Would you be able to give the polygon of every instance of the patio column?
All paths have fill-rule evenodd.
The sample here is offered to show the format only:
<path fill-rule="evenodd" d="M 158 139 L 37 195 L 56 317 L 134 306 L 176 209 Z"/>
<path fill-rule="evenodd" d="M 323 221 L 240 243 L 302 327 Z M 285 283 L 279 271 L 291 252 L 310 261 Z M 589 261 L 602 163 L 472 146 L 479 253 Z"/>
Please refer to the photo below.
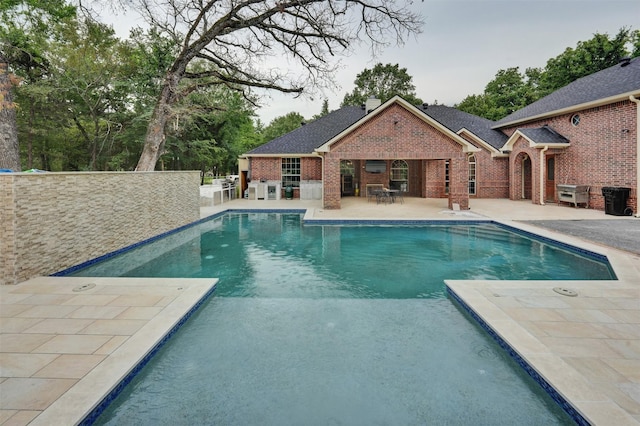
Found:
<path fill-rule="evenodd" d="M 450 159 L 450 183 L 448 201 L 448 208 L 453 210 L 456 203 L 459 206 L 460 210 L 469 210 L 468 178 L 468 164 L 466 156 L 458 156 Z"/>
<path fill-rule="evenodd" d="M 341 194 L 340 187 L 340 158 L 333 158 L 330 154 L 325 156 L 323 175 L 323 207 L 326 209 L 340 209 L 340 198 Z"/>

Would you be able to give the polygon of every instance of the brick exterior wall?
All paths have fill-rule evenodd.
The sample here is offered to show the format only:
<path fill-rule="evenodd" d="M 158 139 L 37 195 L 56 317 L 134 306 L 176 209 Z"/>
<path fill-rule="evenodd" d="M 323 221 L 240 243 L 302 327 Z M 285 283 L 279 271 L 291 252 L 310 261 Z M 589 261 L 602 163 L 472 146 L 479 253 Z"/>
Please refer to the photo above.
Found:
<path fill-rule="evenodd" d="M 482 151 L 475 153 L 476 161 L 476 195 L 470 195 L 471 198 L 509 198 L 509 160 L 505 157 L 491 157 L 491 153 L 483 149 Z"/>
<path fill-rule="evenodd" d="M 367 184 L 381 184 L 388 188 L 390 180 L 390 167 L 393 160 L 400 159 L 406 161 L 409 169 L 407 196 L 438 198 L 451 197 L 450 204 L 457 203 L 464 209 L 468 208 L 468 166 L 467 157 L 459 144 L 399 105 L 392 105 L 381 114 L 366 123 L 331 147 L 331 152 L 325 155 L 324 188 L 324 208 L 340 208 L 340 160 L 352 160 L 355 168 L 354 183 L 358 184 L 361 196 L 365 197 Z M 476 198 L 508 198 L 508 160 L 504 158 L 492 158 L 490 152 L 480 147 L 482 151 L 476 153 Z M 251 161 L 251 179 L 280 180 L 280 159 L 271 157 L 253 157 Z M 321 180 L 323 176 L 321 158 L 303 157 L 301 161 L 301 180 Z M 367 173 L 364 165 L 367 159 L 387 160 L 387 168 L 385 173 Z M 445 190 L 445 161 L 455 159 L 455 164 L 450 164 L 450 194 Z M 294 197 L 299 196 L 295 190 Z"/>
<path fill-rule="evenodd" d="M 259 180 L 264 179 L 274 181 L 282 181 L 282 161 L 280 157 L 250 157 L 251 180 Z M 301 169 L 301 180 L 322 180 L 322 159 L 318 157 L 301 157 L 300 163 Z M 300 193 L 299 188 L 294 188 L 293 193 L 293 198 L 300 198 Z M 284 192 L 286 188 L 282 188 L 281 198 L 285 196 Z"/>
<path fill-rule="evenodd" d="M 303 157 L 301 160 L 301 180 L 322 180 L 322 159 L 318 157 L 312 158 L 307 157 Z"/>
<path fill-rule="evenodd" d="M 491 157 L 491 153 L 471 140 L 481 151 L 474 154 L 476 159 L 476 194 L 471 198 L 509 198 L 515 200 L 526 198 L 537 204 L 548 200 L 545 187 L 540 190 L 542 176 L 546 178 L 546 156 L 555 155 L 555 184 L 566 183 L 590 186 L 590 207 L 604 210 L 603 186 L 618 186 L 631 188 L 631 195 L 627 205 L 638 212 L 636 180 L 637 172 L 636 156 L 637 144 L 636 105 L 629 100 L 577 112 L 581 118 L 579 126 L 571 124 L 571 113 L 503 129 L 509 137 L 519 128 L 548 126 L 569 139 L 571 145 L 567 149 L 553 148 L 543 153 L 540 148 L 531 148 L 523 137 L 516 141 L 509 157 Z M 409 168 L 408 196 L 429 197 L 448 197 L 463 208 L 468 208 L 468 169 L 467 158 L 458 144 L 399 105 L 391 105 L 384 111 L 333 145 L 324 162 L 324 208 L 340 208 L 340 159 L 353 160 L 356 169 L 354 181 L 360 187 L 360 196 L 366 196 L 366 184 L 377 183 L 388 187 L 391 161 L 398 159 L 407 161 Z M 280 180 L 280 158 L 252 158 L 252 179 Z M 303 158 L 301 162 L 301 179 L 322 180 L 322 161 L 317 158 Z M 363 169 L 366 159 L 387 160 L 387 172 L 379 174 L 368 173 Z M 445 192 L 444 171 L 447 158 L 450 162 L 450 195 Z"/>
<path fill-rule="evenodd" d="M 325 154 L 324 167 L 324 208 L 340 208 L 340 159 L 361 160 L 357 177 L 362 196 L 366 195 L 365 190 L 366 184 L 380 183 L 388 187 L 391 160 L 400 159 L 408 162 L 410 169 L 410 179 L 409 186 L 412 195 L 428 196 L 428 186 L 432 184 L 433 175 L 429 175 L 429 162 L 440 163 L 443 175 L 444 167 L 441 160 L 450 159 L 455 166 L 451 175 L 451 184 L 450 204 L 457 203 L 463 209 L 468 208 L 468 197 L 466 155 L 459 144 L 399 105 L 391 105 L 382 113 L 366 122 L 332 146 L 330 152 Z M 367 173 L 362 167 L 366 159 L 387 160 L 387 168 L 385 173 L 377 174 Z M 445 180 L 441 179 L 436 185 L 443 186 Z M 443 195 L 441 190 L 438 195 Z"/>
<path fill-rule="evenodd" d="M 250 158 L 250 169 L 251 173 L 249 177 L 252 181 L 259 181 L 260 179 L 271 180 L 282 180 L 282 163 L 281 158 L 269 157 L 261 157 L 259 158 Z"/>
<path fill-rule="evenodd" d="M 198 171 L 182 172 L 98 172 L 23 174 L 0 174 L 0 284 L 15 284 L 35 276 L 50 274 L 108 253 L 197 220 L 200 216 L 199 199 L 200 175 Z"/>
<path fill-rule="evenodd" d="M 555 158 L 555 183 L 590 185 L 590 208 L 604 210 L 604 198 L 602 194 L 602 187 L 615 186 L 631 188 L 631 195 L 627 205 L 637 212 L 638 206 L 636 182 L 637 170 L 636 157 L 637 143 L 636 104 L 630 101 L 624 101 L 576 112 L 580 117 L 580 123 L 575 127 L 571 122 L 571 117 L 576 113 L 571 113 L 505 129 L 505 133 L 512 135 L 517 128 L 540 127 L 546 124 L 570 140 L 570 147 L 563 149 L 550 149 L 545 154 L 558 154 Z M 525 151 L 532 159 L 532 202 L 540 203 L 539 176 L 540 149 L 529 148 L 527 141 L 522 140 L 517 142 L 511 155 L 512 160 Z M 510 177 L 511 186 L 510 199 L 520 199 L 521 178 L 513 168 Z M 516 159 L 511 166 L 519 167 Z"/>

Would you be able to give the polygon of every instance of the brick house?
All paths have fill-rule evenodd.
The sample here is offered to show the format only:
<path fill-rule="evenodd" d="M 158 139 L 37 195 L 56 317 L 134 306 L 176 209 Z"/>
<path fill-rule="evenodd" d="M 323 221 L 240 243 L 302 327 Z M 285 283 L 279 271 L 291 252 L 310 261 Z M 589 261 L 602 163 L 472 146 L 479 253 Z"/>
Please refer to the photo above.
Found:
<path fill-rule="evenodd" d="M 258 181 L 277 189 L 278 197 L 285 186 L 293 187 L 295 198 L 322 198 L 324 208 L 339 208 L 343 196 L 366 196 L 374 188 L 385 187 L 402 190 L 405 196 L 428 198 L 448 198 L 449 208 L 467 209 L 472 198 L 491 198 L 530 199 L 534 203 L 558 202 L 555 184 L 576 184 L 589 186 L 589 207 L 604 209 L 603 186 L 629 187 L 628 211 L 638 211 L 639 163 L 639 136 L 640 58 L 634 58 L 576 81 L 528 106 L 496 122 L 444 106 L 414 106 L 397 96 L 383 103 L 370 98 L 365 105 L 344 107 L 284 135 L 245 154 L 242 173 L 254 186 Z M 254 193 L 253 197 L 267 199 L 267 193 Z"/>

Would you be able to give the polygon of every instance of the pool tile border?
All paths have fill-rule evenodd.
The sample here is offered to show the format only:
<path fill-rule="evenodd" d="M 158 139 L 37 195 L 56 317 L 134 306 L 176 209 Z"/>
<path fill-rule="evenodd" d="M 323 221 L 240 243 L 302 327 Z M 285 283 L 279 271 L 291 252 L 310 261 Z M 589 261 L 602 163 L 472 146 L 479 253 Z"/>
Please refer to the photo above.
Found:
<path fill-rule="evenodd" d="M 425 219 L 314 219 L 303 218 L 303 224 L 308 225 L 411 225 L 418 226 L 441 225 L 445 226 L 454 225 L 468 225 L 491 224 L 533 240 L 550 244 L 573 253 L 584 256 L 597 261 L 607 263 L 614 280 L 618 279 L 606 255 L 598 253 L 569 244 L 490 219 L 465 219 L 457 220 L 445 219 L 441 220 Z M 196 221 L 168 231 L 150 238 L 122 248 L 52 274 L 50 276 L 67 276 L 80 270 L 134 249 L 141 246 L 158 240 L 181 231 L 221 217 L 227 214 L 235 214 L 258 213 L 305 214 L 307 209 L 227 209 Z"/>
<path fill-rule="evenodd" d="M 228 209 L 209 216 L 152 237 L 97 257 L 54 273 L 49 276 L 67 276 L 87 267 L 127 252 L 146 244 L 154 242 L 168 236 L 217 218 L 229 213 L 291 213 L 304 214 L 306 209 Z"/>
<path fill-rule="evenodd" d="M 545 392 L 580 426 L 589 426 L 592 424 L 585 419 L 575 407 L 567 400 L 546 380 L 509 344 L 501 337 L 497 334 L 493 328 L 485 321 L 466 303 L 460 298 L 450 286 L 445 283 L 448 295 L 492 337 L 497 343 L 534 381 L 540 385 Z"/>
<path fill-rule="evenodd" d="M 614 280 L 618 280 L 606 255 L 585 249 L 490 219 L 435 220 L 431 219 L 305 219 L 303 225 L 360 225 L 364 226 L 381 225 L 427 226 L 436 225 L 444 226 L 461 225 L 481 225 L 490 224 L 530 239 L 548 244 L 607 264 Z M 447 285 L 447 294 L 460 306 L 519 364 L 578 425 L 587 425 L 591 424 L 563 396 L 532 367 L 480 317 Z M 215 285 L 165 336 L 99 404 L 82 420 L 81 425 L 90 425 L 94 422 L 177 331 L 215 291 Z M 156 241 L 162 238 L 208 221 L 216 219 L 228 214 L 260 213 L 305 214 L 306 209 L 228 209 L 207 217 L 115 251 L 56 273 L 51 276 L 64 276 L 102 261 L 134 249 L 142 245 Z"/>
<path fill-rule="evenodd" d="M 99 417 L 120 394 L 135 378 L 161 349 L 200 308 L 214 293 L 217 287 L 216 282 L 185 314 L 149 351 L 113 389 L 77 424 L 81 426 L 88 426 L 94 424 Z"/>

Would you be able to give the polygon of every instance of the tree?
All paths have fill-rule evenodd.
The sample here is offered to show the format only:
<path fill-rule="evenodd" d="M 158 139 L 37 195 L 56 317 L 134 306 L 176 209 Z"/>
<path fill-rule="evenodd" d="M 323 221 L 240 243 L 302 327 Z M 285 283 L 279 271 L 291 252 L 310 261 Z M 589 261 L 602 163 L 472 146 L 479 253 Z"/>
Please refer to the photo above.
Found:
<path fill-rule="evenodd" d="M 576 48 L 568 48 L 561 54 L 554 58 L 548 60 L 541 80 L 542 90 L 546 95 L 580 78 L 615 65 L 624 57 L 628 55 L 626 48 L 627 43 L 632 41 L 632 35 L 628 28 L 621 28 L 613 39 L 607 34 L 596 33 L 591 40 L 578 42 Z"/>
<path fill-rule="evenodd" d="M 617 64 L 621 58 L 629 55 L 626 46 L 629 42 L 634 48 L 633 55 L 639 53 L 640 32 L 631 33 L 628 29 L 622 28 L 612 40 L 605 34 L 595 34 L 593 38 L 585 42 L 579 42 L 575 49 L 568 48 L 561 54 L 554 58 L 548 60 L 545 68 L 528 68 L 522 76 L 517 67 L 498 71 L 494 79 L 488 83 L 483 94 L 467 96 L 463 101 L 456 105 L 457 109 L 493 120 L 498 120 L 519 109 L 534 102 L 552 92 L 580 78 Z"/>
<path fill-rule="evenodd" d="M 15 105 L 13 101 L 12 88 L 13 84 L 11 76 L 8 70 L 8 63 L 0 51 L 0 169 L 10 169 L 16 171 L 21 171 L 19 152 L 18 139 Z"/>
<path fill-rule="evenodd" d="M 305 120 L 303 116 L 296 112 L 291 112 L 283 116 L 278 117 L 272 120 L 268 126 L 266 126 L 262 134 L 264 143 L 268 142 L 276 138 L 292 131 L 302 126 Z"/>
<path fill-rule="evenodd" d="M 412 76 L 409 75 L 406 68 L 399 68 L 398 64 L 393 65 L 389 64 L 384 65 L 378 62 L 373 69 L 365 69 L 357 75 L 354 83 L 356 87 L 353 92 L 346 94 L 343 100 L 342 106 L 364 104 L 369 97 L 372 96 L 377 98 L 384 102 L 396 95 L 402 96 L 406 100 L 414 105 L 418 105 L 422 104 L 422 100 L 416 97 L 415 91 L 415 87 L 412 82 Z"/>
<path fill-rule="evenodd" d="M 16 75 L 22 78 L 29 77 L 34 70 L 40 70 L 47 67 L 43 57 L 44 41 L 50 37 L 52 29 L 57 27 L 54 23 L 75 15 L 75 8 L 68 6 L 64 0 L 1 0 L 0 5 L 0 61 L 0 167 L 21 170 L 19 154 L 18 133 L 16 118 L 16 106 L 14 102 L 13 89 L 17 82 Z"/>
<path fill-rule="evenodd" d="M 53 45 L 50 54 L 50 69 L 58 95 L 64 99 L 64 104 L 68 119 L 75 126 L 74 139 L 79 141 L 79 148 L 89 155 L 82 154 L 73 168 L 93 170 L 105 169 L 106 158 L 104 154 L 110 151 L 113 133 L 119 126 L 109 117 L 116 111 L 123 108 L 128 91 L 119 89 L 122 74 L 119 69 L 124 63 L 118 55 L 118 41 L 112 28 L 91 20 L 75 21 L 67 26 L 63 40 Z"/>
<path fill-rule="evenodd" d="M 631 57 L 635 57 L 640 56 L 640 30 L 636 30 L 630 35 L 632 47 Z"/>
<path fill-rule="evenodd" d="M 325 98 L 323 101 L 321 109 L 321 112 L 318 114 L 314 115 L 312 119 L 315 120 L 324 116 L 328 115 L 330 111 L 329 110 L 329 106 L 328 99 Z"/>
<path fill-rule="evenodd" d="M 262 1 L 256 0 L 183 2 L 178 0 L 167 0 L 161 3 L 148 0 L 132 0 L 129 4 L 182 48 L 163 76 L 158 98 L 147 129 L 144 147 L 136 170 L 153 170 L 164 149 L 165 129 L 173 114 L 173 108 L 191 92 L 210 86 L 226 86 L 250 95 L 252 88 L 270 89 L 300 95 L 305 87 L 326 85 L 331 82 L 333 67 L 329 61 L 331 56 L 341 53 L 358 41 L 370 40 L 373 49 L 386 45 L 389 35 L 400 43 L 410 34 L 420 32 L 421 19 L 406 7 L 411 1 L 390 2 L 386 0 L 302 0 Z M 300 65 L 300 72 L 291 73 L 289 66 L 279 68 L 267 65 L 263 60 L 284 54 Z M 195 71 L 190 67 L 195 58 L 205 61 L 212 65 L 203 71 Z"/>
<path fill-rule="evenodd" d="M 473 95 L 469 96 L 456 106 L 460 110 L 487 118 L 493 120 L 498 120 L 515 111 L 527 105 L 532 97 L 529 92 L 535 88 L 536 84 L 533 80 L 529 84 L 528 76 L 534 78 L 538 75 L 534 69 L 528 69 L 525 75 L 520 74 L 518 66 L 504 70 L 499 70 L 494 79 L 487 84 L 483 95 Z"/>

